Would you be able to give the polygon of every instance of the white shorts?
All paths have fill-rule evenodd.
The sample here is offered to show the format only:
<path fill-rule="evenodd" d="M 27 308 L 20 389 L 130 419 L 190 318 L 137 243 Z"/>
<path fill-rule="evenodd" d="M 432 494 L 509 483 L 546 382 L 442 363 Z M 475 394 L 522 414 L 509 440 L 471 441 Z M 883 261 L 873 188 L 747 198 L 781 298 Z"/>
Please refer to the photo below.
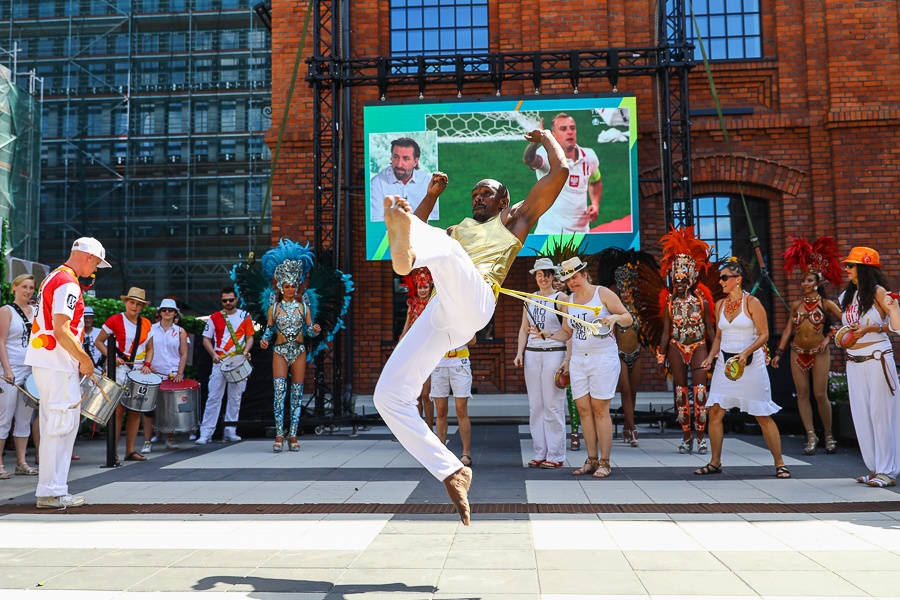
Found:
<path fill-rule="evenodd" d="M 615 350 L 611 352 L 596 354 L 572 353 L 569 366 L 570 376 L 570 381 L 573 397 L 577 399 L 587 395 L 594 399 L 603 400 L 612 399 L 615 393 L 621 368 L 618 354 Z"/>
<path fill-rule="evenodd" d="M 472 376 L 470 365 L 462 365 L 454 367 L 439 367 L 434 370 L 431 376 L 431 387 L 430 396 L 433 398 L 447 398 L 451 396 L 458 398 L 467 398 L 471 396 Z"/>

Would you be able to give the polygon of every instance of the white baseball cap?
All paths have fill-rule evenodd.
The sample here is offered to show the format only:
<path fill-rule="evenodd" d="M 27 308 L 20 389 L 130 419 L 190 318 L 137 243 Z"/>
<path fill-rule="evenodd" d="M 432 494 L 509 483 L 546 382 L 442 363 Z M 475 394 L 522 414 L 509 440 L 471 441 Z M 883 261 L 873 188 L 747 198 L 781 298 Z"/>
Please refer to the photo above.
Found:
<path fill-rule="evenodd" d="M 111 266 L 105 259 L 105 250 L 101 243 L 97 239 L 90 237 L 83 237 L 76 240 L 73 244 L 72 249 L 73 251 L 77 250 L 97 257 L 101 259 L 98 267 L 103 268 L 110 268 Z"/>
<path fill-rule="evenodd" d="M 86 316 L 94 316 L 94 312 L 93 308 L 89 306 L 85 306 L 83 315 Z"/>
<path fill-rule="evenodd" d="M 166 308 L 173 309 L 178 313 L 178 308 L 174 299 L 166 298 L 161 301 L 158 309 L 162 309 Z"/>

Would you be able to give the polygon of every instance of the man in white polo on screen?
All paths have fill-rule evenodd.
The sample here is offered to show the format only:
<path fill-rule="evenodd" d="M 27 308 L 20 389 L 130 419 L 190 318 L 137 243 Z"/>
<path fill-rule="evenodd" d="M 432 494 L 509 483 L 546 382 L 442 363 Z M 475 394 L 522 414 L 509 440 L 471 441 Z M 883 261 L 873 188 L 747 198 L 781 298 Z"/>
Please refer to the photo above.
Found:
<path fill-rule="evenodd" d="M 53 508 L 62 509 L 84 505 L 84 497 L 69 495 L 67 483 L 73 449 L 80 418 L 80 375 L 93 375 L 94 363 L 82 346 L 84 325 L 83 315 L 85 308 L 78 277 L 90 277 L 98 267 L 107 269 L 111 265 L 105 261 L 105 250 L 97 239 L 86 237 L 74 241 L 69 259 L 51 273 L 41 284 L 38 295 L 38 307 L 25 360 L 32 370 L 41 399 L 39 422 L 41 441 L 39 449 L 40 470 L 36 492 L 38 508 Z"/>
<path fill-rule="evenodd" d="M 575 119 L 565 113 L 559 113 L 551 120 L 551 133 L 565 152 L 569 170 L 568 181 L 556 201 L 538 221 L 534 233 L 544 235 L 555 235 L 573 233 L 588 233 L 592 222 L 598 217 L 602 193 L 602 181 L 599 169 L 599 160 L 594 150 L 577 145 L 577 129 Z M 539 144 L 529 143 L 524 153 L 523 162 L 536 172 L 538 180 L 550 173 L 546 152 Z M 585 201 L 589 198 L 590 204 Z"/>
<path fill-rule="evenodd" d="M 432 175 L 420 168 L 419 163 L 421 152 L 419 144 L 413 139 L 406 136 L 391 141 L 391 164 L 373 177 L 370 182 L 370 222 L 384 222 L 384 210 L 383 205 L 385 196 L 398 196 L 406 200 L 414 211 L 426 195 Z M 437 220 L 439 216 L 439 206 L 435 205 L 428 217 L 430 221 Z"/>

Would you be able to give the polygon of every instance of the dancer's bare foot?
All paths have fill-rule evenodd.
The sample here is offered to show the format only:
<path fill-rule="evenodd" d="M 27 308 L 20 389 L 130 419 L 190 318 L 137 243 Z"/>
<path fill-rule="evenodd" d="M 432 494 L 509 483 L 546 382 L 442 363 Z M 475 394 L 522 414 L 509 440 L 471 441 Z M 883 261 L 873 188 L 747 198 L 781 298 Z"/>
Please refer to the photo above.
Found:
<path fill-rule="evenodd" d="M 387 231 L 393 268 L 396 273 L 403 276 L 411 272 L 415 257 L 410 244 L 410 231 L 411 219 L 415 218 L 411 213 L 411 208 L 407 201 L 398 196 L 386 196 L 384 200 L 384 219 Z"/>
<path fill-rule="evenodd" d="M 473 475 L 472 470 L 468 467 L 463 467 L 443 481 L 448 493 L 461 519 L 463 525 L 468 526 L 470 522 L 470 508 L 468 500 L 468 492 L 471 485 Z"/>

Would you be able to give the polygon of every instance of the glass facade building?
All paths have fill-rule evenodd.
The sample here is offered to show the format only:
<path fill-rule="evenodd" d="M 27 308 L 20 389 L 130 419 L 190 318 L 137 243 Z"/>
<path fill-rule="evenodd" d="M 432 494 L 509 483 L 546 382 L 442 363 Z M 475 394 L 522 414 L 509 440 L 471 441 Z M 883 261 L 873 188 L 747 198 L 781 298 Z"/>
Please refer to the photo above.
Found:
<path fill-rule="evenodd" d="M 101 239 L 115 268 L 98 276 L 97 296 L 117 296 L 131 286 L 143 287 L 154 301 L 169 295 L 202 313 L 217 304 L 219 289 L 228 282 L 229 267 L 258 244 L 269 246 L 269 221 L 262 213 L 271 155 L 263 139 L 271 120 L 271 36 L 251 7 L 258 0 L 0 0 L 0 46 L 16 55 L 17 71 L 33 70 L 43 79 L 40 224 L 39 260 L 54 265 L 67 255 L 72 240 L 86 234 Z"/>

